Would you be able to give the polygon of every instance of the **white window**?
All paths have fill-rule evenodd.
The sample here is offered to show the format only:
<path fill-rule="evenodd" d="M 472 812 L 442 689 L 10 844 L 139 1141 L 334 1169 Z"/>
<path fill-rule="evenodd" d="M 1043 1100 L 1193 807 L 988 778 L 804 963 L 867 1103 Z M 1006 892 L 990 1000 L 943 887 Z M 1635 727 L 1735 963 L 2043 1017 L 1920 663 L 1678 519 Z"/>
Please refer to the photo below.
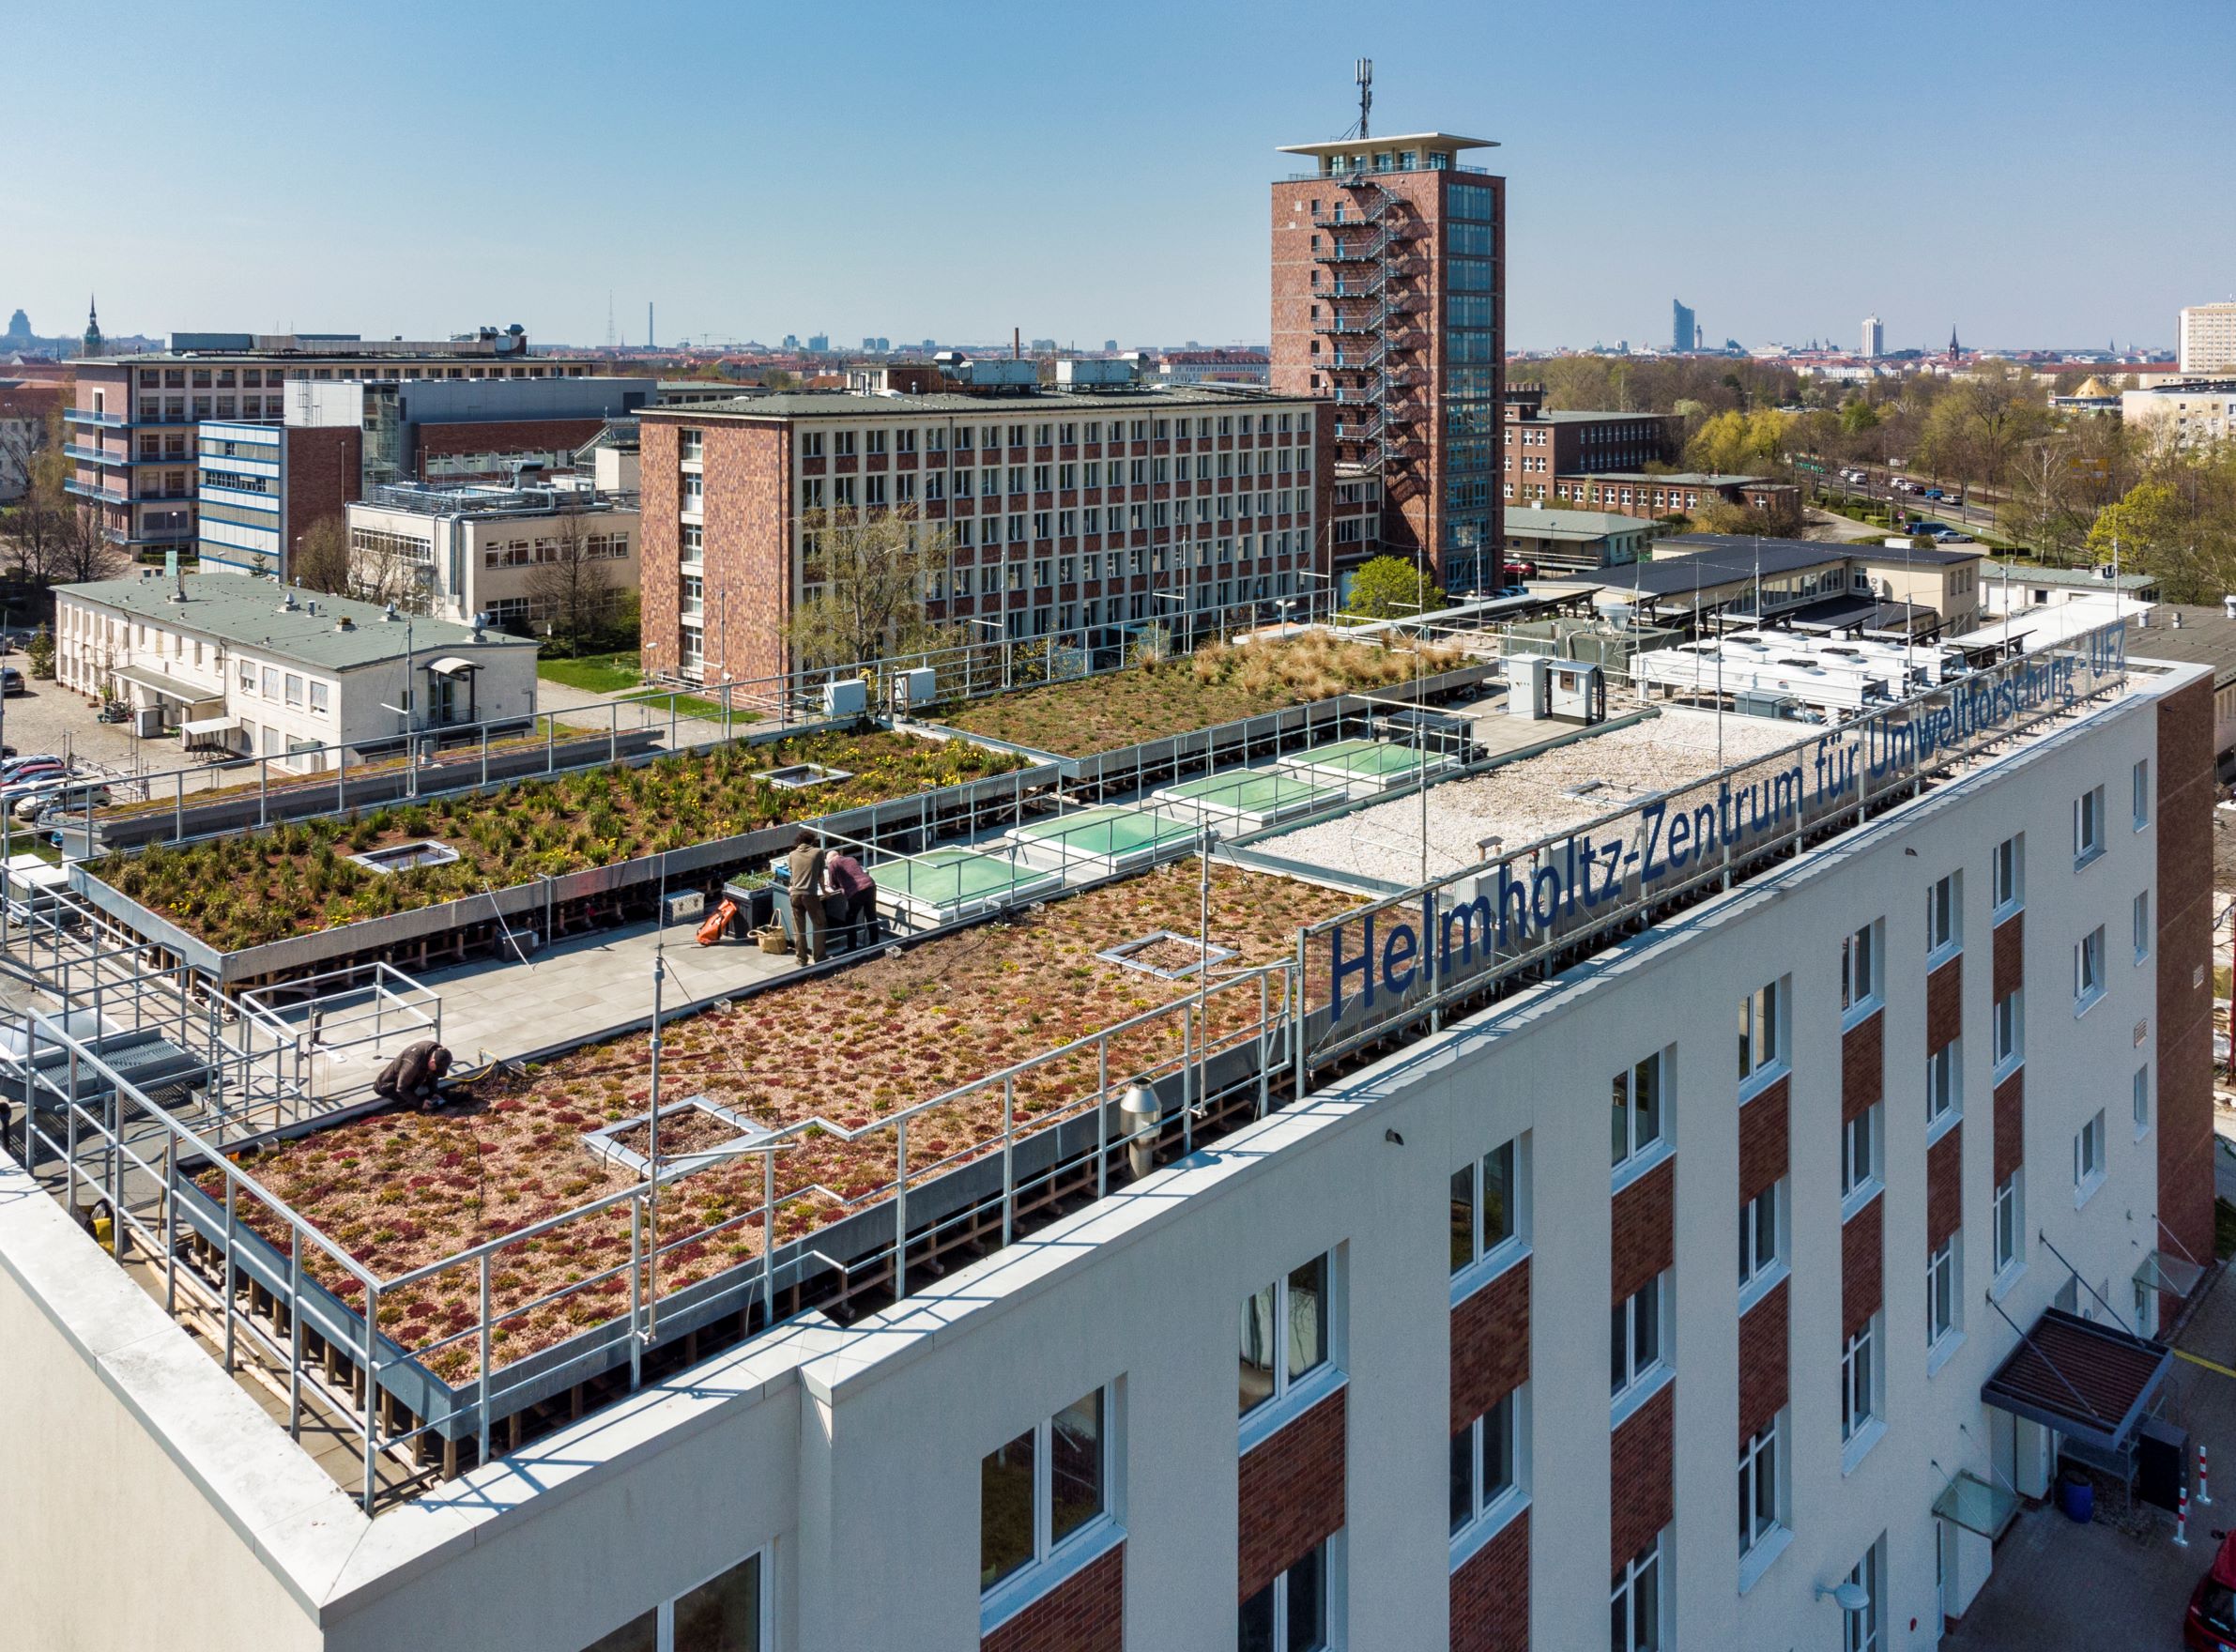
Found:
<path fill-rule="evenodd" d="M 2132 780 L 2132 810 L 2134 830 L 2139 832 L 2149 827 L 2151 817 L 2150 762 L 2148 758 L 2136 761 L 2134 767 Z"/>
<path fill-rule="evenodd" d="M 284 698 L 287 705 L 299 708 L 304 702 L 304 681 L 299 674 L 289 673 L 284 676 Z"/>
<path fill-rule="evenodd" d="M 1526 1384 L 1498 1400 L 1491 1408 L 1450 1437 L 1448 1517 L 1450 1534 L 1456 1537 L 1489 1516 L 1501 1516 L 1518 1507 L 1527 1489 L 1524 1459 L 1526 1437 Z"/>
<path fill-rule="evenodd" d="M 2132 918 L 2134 956 L 2136 962 L 2139 964 L 2149 956 L 2151 948 L 2151 902 L 2149 890 L 2140 892 L 2134 897 Z"/>
<path fill-rule="evenodd" d="M 585 1652 L 760 1652 L 773 1644 L 770 1590 L 763 1580 L 762 1556 L 757 1553 L 594 1642 Z"/>
<path fill-rule="evenodd" d="M 2000 1075 L 2023 1060 L 2023 988 L 2015 987 L 1994 1003 L 1992 1015 L 1992 1052 L 1994 1068 Z"/>
<path fill-rule="evenodd" d="M 1841 1428 L 1843 1443 L 1855 1440 L 1876 1419 L 1878 1387 L 1876 1354 L 1876 1315 L 1845 1341 L 1842 1358 L 1842 1392 Z"/>
<path fill-rule="evenodd" d="M 1878 994 L 1878 937 L 1882 921 L 1874 920 L 1843 938 L 1841 952 L 1841 1005 L 1844 1013 L 1861 1013 L 1877 1002 Z"/>
<path fill-rule="evenodd" d="M 1774 1271 L 1783 1252 L 1781 1227 L 1784 1203 L 1784 1182 L 1773 1184 L 1750 1200 L 1742 1201 L 1739 1213 L 1738 1251 L 1738 1282 L 1742 1291 L 1759 1279 L 1767 1279 Z"/>
<path fill-rule="evenodd" d="M 2024 833 L 2005 839 L 1998 845 L 1993 857 L 1993 896 L 1996 912 L 2000 916 L 2017 909 L 2023 903 Z"/>
<path fill-rule="evenodd" d="M 1780 1491 L 1779 1419 L 1774 1417 L 1769 1427 L 1754 1435 L 1741 1449 L 1738 1466 L 1739 1553 L 1744 1557 L 1783 1523 L 1784 1500 Z"/>
<path fill-rule="evenodd" d="M 1527 1243 L 1524 1182 L 1527 1166 L 1525 1141 L 1509 1141 L 1452 1173 L 1450 1184 L 1450 1272 L 1456 1277 L 1488 1259 L 1500 1261 L 1518 1255 Z"/>
<path fill-rule="evenodd" d="M 1237 1645 L 1251 1652 L 1261 1647 L 1269 1652 L 1315 1652 L 1329 1645 L 1331 1547 L 1334 1538 L 1319 1545 L 1239 1606 Z"/>
<path fill-rule="evenodd" d="M 1239 1413 L 1245 1415 L 1287 1395 L 1294 1384 L 1331 1363 L 1330 1309 L 1331 1258 L 1325 1253 L 1249 1295 L 1242 1304 L 1240 1321 Z"/>
<path fill-rule="evenodd" d="M 2016 1264 L 2024 1249 L 2023 1170 L 2022 1165 L 1996 1187 L 1994 1195 L 1994 1269 L 1999 1278 Z"/>
<path fill-rule="evenodd" d="M 262 696 L 278 701 L 281 696 L 281 673 L 276 667 L 265 666 L 262 670 Z"/>
<path fill-rule="evenodd" d="M 1618 1399 L 1659 1373 L 1663 1364 L 1663 1294 L 1667 1273 L 1656 1277 L 1622 1303 L 1612 1307 L 1610 1354 L 1611 1394 Z"/>
<path fill-rule="evenodd" d="M 238 662 L 237 671 L 238 686 L 242 692 L 252 693 L 255 691 L 257 680 L 257 669 L 253 662 L 243 659 Z"/>
<path fill-rule="evenodd" d="M 1929 1055 L 1927 1063 L 1926 1094 L 1929 1131 L 1958 1116 L 1961 1110 L 1961 1039 L 1953 1041 Z"/>
<path fill-rule="evenodd" d="M 1762 987 L 1740 1002 L 1738 1020 L 1738 1079 L 1745 1081 L 1767 1076 L 1784 1066 L 1784 1043 L 1780 1025 L 1784 1010 L 1782 983 L 1774 981 Z"/>
<path fill-rule="evenodd" d="M 314 714 L 324 715 L 329 711 L 329 684 L 314 680 L 309 684 L 309 709 Z"/>
<path fill-rule="evenodd" d="M 1662 1600 L 1662 1564 L 1659 1537 L 1654 1543 L 1616 1571 L 1611 1590 L 1611 1630 L 1610 1652 L 1659 1652 L 1664 1645 Z"/>
<path fill-rule="evenodd" d="M 1612 1084 L 1611 1147 L 1613 1166 L 1621 1167 L 1661 1142 L 1664 1134 L 1665 1090 L 1664 1051 L 1658 1051 L 1615 1076 Z"/>
<path fill-rule="evenodd" d="M 1105 1519 L 1109 1510 L 1109 1389 L 1097 1389 L 985 1456 L 981 1462 L 981 1596 L 1015 1582 L 1010 1597 L 1033 1593 L 1031 1571 L 1049 1565 L 1067 1544 Z"/>
<path fill-rule="evenodd" d="M 2105 788 L 2098 786 L 2080 795 L 2074 803 L 2074 853 L 2076 866 L 2092 859 L 2104 849 L 2105 803 Z"/>
<path fill-rule="evenodd" d="M 1929 889 L 1927 916 L 1926 949 L 1929 956 L 1956 946 L 1960 938 L 1959 887 L 1961 873 L 1952 873 L 1939 880 Z"/>
<path fill-rule="evenodd" d="M 1878 1150 L 1879 1134 L 1878 1120 L 1880 1103 L 1854 1114 L 1844 1125 L 1842 1140 L 1842 1193 L 1844 1201 L 1860 1200 L 1878 1185 L 1880 1171 Z"/>
<path fill-rule="evenodd" d="M 2086 1009 L 2103 996 L 2106 987 L 2105 957 L 2106 937 L 2104 926 L 2099 925 L 2075 946 L 2074 981 L 2076 1013 Z"/>
<path fill-rule="evenodd" d="M 702 430 L 686 428 L 680 432 L 680 457 L 682 462 L 700 461 L 703 457 L 703 434 Z"/>
<path fill-rule="evenodd" d="M 2133 1117 L 2135 1135 L 2138 1140 L 2151 1127 L 2151 1073 L 2149 1064 L 2136 1068 L 2133 1080 Z"/>
<path fill-rule="evenodd" d="M 1844 1652 L 1881 1652 L 1879 1586 L 1876 1544 L 1850 1571 L 1846 1581 L 1856 1585 L 1865 1593 L 1867 1603 L 1861 1611 L 1844 1614 Z"/>
<path fill-rule="evenodd" d="M 1953 1233 L 1929 1254 L 1926 1274 L 1929 1349 L 1936 1346 L 1957 1328 L 1957 1234 Z"/>
<path fill-rule="evenodd" d="M 2074 1145 L 2074 1177 L 2077 1205 L 2084 1202 L 2102 1182 L 2106 1172 L 2106 1132 L 2104 1112 L 2100 1109 L 2075 1136 Z"/>

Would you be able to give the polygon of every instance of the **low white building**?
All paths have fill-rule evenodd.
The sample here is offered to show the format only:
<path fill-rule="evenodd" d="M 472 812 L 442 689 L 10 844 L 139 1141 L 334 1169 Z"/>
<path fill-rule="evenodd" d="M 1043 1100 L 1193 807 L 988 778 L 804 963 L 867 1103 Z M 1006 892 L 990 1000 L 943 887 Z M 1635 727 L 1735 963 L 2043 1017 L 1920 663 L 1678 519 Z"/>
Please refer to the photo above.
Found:
<path fill-rule="evenodd" d="M 397 484 L 383 486 L 346 509 L 353 589 L 419 613 L 462 621 L 485 614 L 490 623 L 524 634 L 550 620 L 569 602 L 562 589 L 580 589 L 585 604 L 602 615 L 615 611 L 638 586 L 639 512 L 635 496 L 598 492 L 562 478 L 542 486 Z"/>
<path fill-rule="evenodd" d="M 357 749 L 398 739 L 408 726 L 418 731 L 534 714 L 536 644 L 482 628 L 395 613 L 381 606 L 227 574 L 163 576 L 152 569 L 146 576 L 56 588 L 56 681 L 90 698 L 128 702 L 145 734 L 178 729 L 191 748 L 272 758 L 305 772 L 334 766 L 337 747 Z"/>
<path fill-rule="evenodd" d="M 2123 421 L 2131 428 L 2163 435 L 2181 446 L 2218 442 L 2236 435 L 2236 378 L 2222 376 L 2210 379 L 2182 380 L 2121 392 L 2121 409 Z"/>

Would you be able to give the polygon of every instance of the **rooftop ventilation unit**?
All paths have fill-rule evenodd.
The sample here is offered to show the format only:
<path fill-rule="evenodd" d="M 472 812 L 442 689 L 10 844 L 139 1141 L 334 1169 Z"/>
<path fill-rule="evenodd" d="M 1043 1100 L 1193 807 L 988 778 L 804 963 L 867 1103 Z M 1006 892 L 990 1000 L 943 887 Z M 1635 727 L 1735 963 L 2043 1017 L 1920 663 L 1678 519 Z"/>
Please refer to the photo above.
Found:
<path fill-rule="evenodd" d="M 1060 359 L 1056 365 L 1056 383 L 1066 388 L 1088 390 L 1128 388 L 1136 384 L 1137 365 L 1126 359 Z"/>

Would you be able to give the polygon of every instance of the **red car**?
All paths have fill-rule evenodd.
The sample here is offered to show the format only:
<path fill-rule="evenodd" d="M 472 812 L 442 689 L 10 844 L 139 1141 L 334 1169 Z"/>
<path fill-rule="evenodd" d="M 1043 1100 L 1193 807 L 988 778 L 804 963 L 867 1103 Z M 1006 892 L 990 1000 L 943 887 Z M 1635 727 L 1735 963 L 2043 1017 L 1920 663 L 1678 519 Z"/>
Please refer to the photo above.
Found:
<path fill-rule="evenodd" d="M 2236 1537 L 2224 1531 L 2211 1534 L 2219 1545 L 2211 1568 L 2197 1583 L 2184 1617 L 2182 1645 L 2191 1652 L 2236 1652 Z"/>

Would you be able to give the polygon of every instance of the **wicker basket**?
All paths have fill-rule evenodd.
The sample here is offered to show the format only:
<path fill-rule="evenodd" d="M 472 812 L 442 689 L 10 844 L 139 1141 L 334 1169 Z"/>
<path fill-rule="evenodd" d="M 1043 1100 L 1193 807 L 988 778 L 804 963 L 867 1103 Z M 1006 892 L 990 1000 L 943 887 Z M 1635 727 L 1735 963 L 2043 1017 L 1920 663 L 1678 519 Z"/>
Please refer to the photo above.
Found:
<path fill-rule="evenodd" d="M 771 924 L 754 932 L 762 953 L 772 955 L 781 955 L 790 950 L 788 941 L 780 925 Z"/>

